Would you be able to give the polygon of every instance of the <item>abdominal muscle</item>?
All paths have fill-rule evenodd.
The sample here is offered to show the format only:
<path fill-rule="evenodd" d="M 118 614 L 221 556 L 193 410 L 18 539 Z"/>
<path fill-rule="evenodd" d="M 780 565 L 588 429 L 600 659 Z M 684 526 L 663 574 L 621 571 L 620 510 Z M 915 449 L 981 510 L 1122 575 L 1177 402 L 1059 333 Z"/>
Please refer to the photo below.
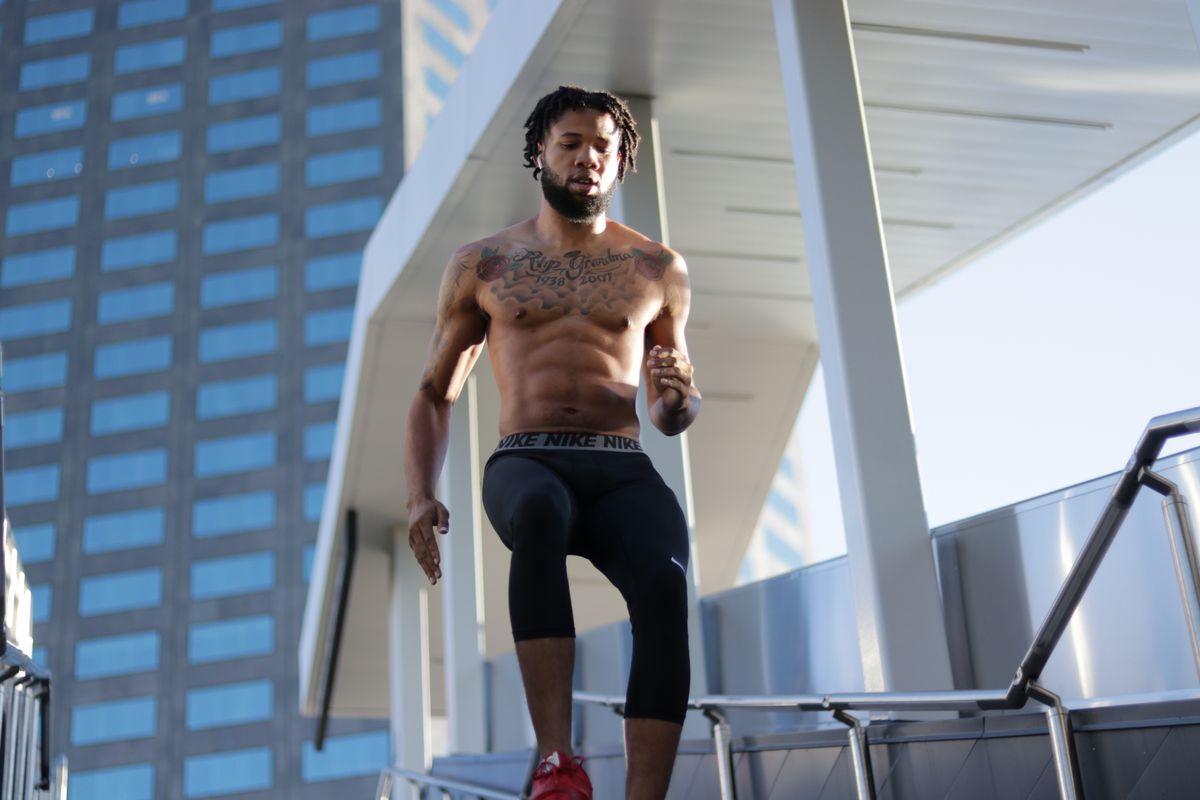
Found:
<path fill-rule="evenodd" d="M 640 430 L 636 409 L 640 355 L 640 335 L 633 336 L 631 331 L 615 337 L 607 334 L 597 337 L 619 341 L 588 341 L 586 336 L 544 336 L 548 331 L 496 331 L 489 332 L 488 348 L 501 399 L 500 436 L 535 431 L 586 431 L 638 438 Z"/>

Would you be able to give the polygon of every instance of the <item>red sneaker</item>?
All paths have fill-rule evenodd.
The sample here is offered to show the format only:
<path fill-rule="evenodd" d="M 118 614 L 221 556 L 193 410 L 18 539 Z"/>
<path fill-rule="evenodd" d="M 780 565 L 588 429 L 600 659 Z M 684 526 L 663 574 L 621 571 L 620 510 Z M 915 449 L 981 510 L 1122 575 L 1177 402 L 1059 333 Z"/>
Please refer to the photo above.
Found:
<path fill-rule="evenodd" d="M 593 789 L 590 780 L 582 767 L 583 759 L 578 756 L 566 759 L 561 752 L 556 751 L 540 762 L 534 772 L 532 791 L 529 800 L 592 800 Z"/>

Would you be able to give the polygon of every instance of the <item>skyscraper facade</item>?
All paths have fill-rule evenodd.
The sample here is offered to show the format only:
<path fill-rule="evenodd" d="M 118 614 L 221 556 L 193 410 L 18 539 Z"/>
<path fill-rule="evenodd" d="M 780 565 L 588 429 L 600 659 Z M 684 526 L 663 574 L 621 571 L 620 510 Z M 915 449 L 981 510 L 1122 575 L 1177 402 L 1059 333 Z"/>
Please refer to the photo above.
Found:
<path fill-rule="evenodd" d="M 386 720 L 334 720 L 323 754 L 313 750 L 314 721 L 298 715 L 296 644 L 335 420 L 363 245 L 404 170 L 402 3 L 323 0 L 0 0 L 0 223 L 0 334 L 5 356 L 7 504 L 34 595 L 36 656 L 55 672 L 54 749 L 71 758 L 71 799 L 367 797 L 390 753 Z M 461 3 L 429 2 L 451 16 Z"/>

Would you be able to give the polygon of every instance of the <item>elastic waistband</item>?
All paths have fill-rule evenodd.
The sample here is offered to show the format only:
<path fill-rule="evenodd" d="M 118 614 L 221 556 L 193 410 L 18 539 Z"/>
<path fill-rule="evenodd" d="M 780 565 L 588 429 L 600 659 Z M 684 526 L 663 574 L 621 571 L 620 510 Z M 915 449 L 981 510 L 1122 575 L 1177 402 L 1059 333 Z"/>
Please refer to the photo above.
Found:
<path fill-rule="evenodd" d="M 629 452 L 644 452 L 639 440 L 623 436 L 582 432 L 527 432 L 511 434 L 502 438 L 493 454 L 517 450 L 583 450 Z"/>

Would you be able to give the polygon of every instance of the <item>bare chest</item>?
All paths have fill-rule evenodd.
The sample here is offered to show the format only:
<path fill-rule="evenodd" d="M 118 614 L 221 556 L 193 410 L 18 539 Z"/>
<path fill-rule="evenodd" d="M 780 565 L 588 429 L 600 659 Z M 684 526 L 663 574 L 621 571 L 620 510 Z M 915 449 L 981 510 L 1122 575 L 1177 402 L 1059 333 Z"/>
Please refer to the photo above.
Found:
<path fill-rule="evenodd" d="M 484 251 L 476 266 L 476 273 L 482 282 L 478 300 L 481 308 L 495 323 L 520 327 L 534 326 L 566 318 L 582 318 L 592 324 L 616 332 L 645 327 L 657 314 L 663 303 L 662 276 L 666 265 L 657 255 L 634 249 L 587 253 L 580 251 L 552 253 L 528 249 L 518 249 L 508 253 Z"/>

